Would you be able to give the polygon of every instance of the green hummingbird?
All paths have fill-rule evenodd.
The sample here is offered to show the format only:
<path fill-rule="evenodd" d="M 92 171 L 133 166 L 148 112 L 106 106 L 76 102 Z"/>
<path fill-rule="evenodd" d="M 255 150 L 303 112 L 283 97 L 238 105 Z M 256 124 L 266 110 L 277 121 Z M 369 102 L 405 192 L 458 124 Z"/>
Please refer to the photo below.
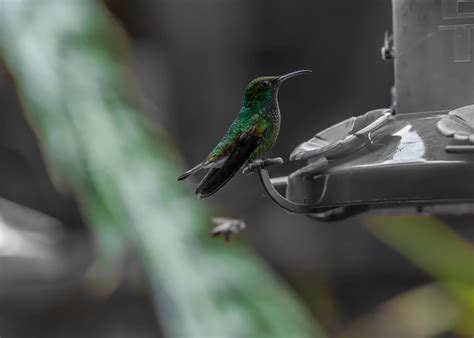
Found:
<path fill-rule="evenodd" d="M 276 140 L 280 129 L 281 117 L 278 102 L 278 93 L 281 83 L 290 78 L 298 75 L 310 72 L 310 70 L 300 70 L 281 76 L 269 76 L 256 78 L 249 83 L 246 90 L 242 107 L 237 117 L 219 143 L 202 162 L 178 177 L 178 182 L 202 170 L 209 170 L 199 184 L 195 192 L 199 199 L 206 198 L 212 195 L 224 185 L 246 164 L 256 160 L 271 148 Z"/>

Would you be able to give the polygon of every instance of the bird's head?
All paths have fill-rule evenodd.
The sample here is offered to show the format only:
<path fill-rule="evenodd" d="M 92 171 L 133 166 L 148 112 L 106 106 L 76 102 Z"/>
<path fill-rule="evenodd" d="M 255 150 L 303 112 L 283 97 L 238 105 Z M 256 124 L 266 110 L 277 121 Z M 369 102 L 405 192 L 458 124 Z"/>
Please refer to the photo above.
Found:
<path fill-rule="evenodd" d="M 277 98 L 278 90 L 281 84 L 286 80 L 292 77 L 306 73 L 310 73 L 310 70 L 301 70 L 280 76 L 272 76 L 260 77 L 253 80 L 248 84 L 245 95 L 244 100 L 244 106 L 248 107 L 265 105 L 273 102 Z"/>

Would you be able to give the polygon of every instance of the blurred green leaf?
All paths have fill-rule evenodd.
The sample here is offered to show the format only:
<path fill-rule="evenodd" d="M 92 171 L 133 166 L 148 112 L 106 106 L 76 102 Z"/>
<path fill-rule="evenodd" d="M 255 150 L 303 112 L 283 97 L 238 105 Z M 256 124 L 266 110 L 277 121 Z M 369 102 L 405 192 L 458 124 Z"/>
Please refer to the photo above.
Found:
<path fill-rule="evenodd" d="M 373 217 L 366 220 L 370 231 L 379 238 L 386 242 L 408 257 L 419 266 L 434 277 L 447 281 L 455 281 L 474 285 L 474 248 L 447 226 L 440 221 L 434 218 L 419 216 L 394 216 L 392 217 Z"/>
<path fill-rule="evenodd" d="M 439 285 L 434 283 L 407 291 L 396 296 L 379 306 L 371 313 L 356 320 L 337 336 L 339 338 L 358 338 L 373 337 L 396 338 L 400 337 L 411 338 L 433 337 L 449 331 L 458 323 L 462 313 L 458 303 L 453 298 L 446 289 Z"/>
<path fill-rule="evenodd" d="M 474 246 L 466 241 L 449 227 L 439 220 L 434 218 L 421 216 L 397 216 L 387 217 L 372 217 L 365 219 L 368 229 L 376 236 L 394 248 L 413 262 L 426 272 L 443 283 L 453 296 L 461 313 L 455 326 L 458 331 L 469 334 L 474 335 L 473 315 L 474 311 Z"/>

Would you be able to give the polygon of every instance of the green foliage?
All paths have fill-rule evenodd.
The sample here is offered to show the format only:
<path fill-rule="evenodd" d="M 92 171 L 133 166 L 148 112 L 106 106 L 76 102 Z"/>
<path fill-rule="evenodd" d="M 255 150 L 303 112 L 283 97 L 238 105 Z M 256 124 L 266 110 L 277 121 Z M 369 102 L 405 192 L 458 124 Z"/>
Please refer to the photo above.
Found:
<path fill-rule="evenodd" d="M 424 308 L 424 312 L 412 311 L 412 321 L 419 320 L 420 316 L 424 317 L 425 328 L 423 332 L 427 335 L 437 334 L 453 330 L 470 336 L 474 335 L 474 325 L 472 319 L 474 315 L 474 246 L 462 238 L 440 220 L 429 217 L 414 216 L 406 217 L 372 217 L 366 220 L 369 230 L 376 236 L 404 255 L 426 272 L 440 282 L 442 286 L 431 287 L 430 292 L 424 292 L 412 293 L 418 298 L 405 296 L 406 302 L 394 301 L 395 304 L 412 304 L 411 309 Z M 445 304 L 442 309 L 432 308 L 430 311 L 426 304 Z M 410 312 L 410 306 L 402 306 L 405 312 Z"/>
<path fill-rule="evenodd" d="M 433 276 L 442 280 L 449 281 L 458 281 L 474 285 L 474 248 L 448 227 L 435 218 L 415 216 L 409 217 L 385 217 L 371 218 L 368 222 L 370 230 L 380 238 L 396 248 L 399 251 L 407 256 L 418 265 Z"/>

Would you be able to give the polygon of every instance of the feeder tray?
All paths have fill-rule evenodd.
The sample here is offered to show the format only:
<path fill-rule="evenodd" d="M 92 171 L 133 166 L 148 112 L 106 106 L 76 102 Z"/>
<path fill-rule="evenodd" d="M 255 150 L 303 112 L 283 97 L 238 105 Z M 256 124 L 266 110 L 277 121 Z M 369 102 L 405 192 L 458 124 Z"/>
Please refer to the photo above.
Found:
<path fill-rule="evenodd" d="M 459 204 L 471 204 L 474 200 L 474 180 L 470 179 L 474 172 L 474 156 L 469 152 L 450 152 L 450 147 L 462 145 L 463 141 L 439 131 L 439 126 L 452 119 L 453 113 L 439 112 L 393 115 L 391 110 L 379 109 L 341 122 L 317 134 L 310 140 L 300 145 L 292 152 L 291 159 L 303 159 L 307 161 L 306 165 L 286 177 L 270 179 L 266 167 L 259 170 L 260 178 L 267 193 L 279 206 L 291 212 L 308 215 L 319 220 L 336 220 L 372 209 L 398 208 L 410 206 L 419 211 L 428 206 L 431 213 L 436 213 L 436 206 Z M 284 197 L 277 191 L 284 191 Z M 456 111 L 466 111 L 462 108 Z"/>

